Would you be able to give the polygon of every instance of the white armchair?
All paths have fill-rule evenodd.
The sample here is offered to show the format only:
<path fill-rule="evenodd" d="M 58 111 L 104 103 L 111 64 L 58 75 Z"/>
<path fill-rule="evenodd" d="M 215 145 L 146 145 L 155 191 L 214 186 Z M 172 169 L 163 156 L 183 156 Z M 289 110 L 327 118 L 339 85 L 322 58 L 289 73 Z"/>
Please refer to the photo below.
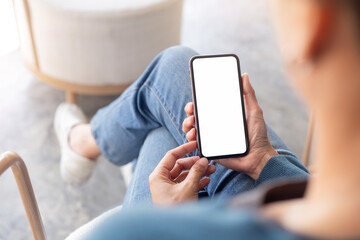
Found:
<path fill-rule="evenodd" d="M 183 0 L 101 0 L 13 0 L 14 4 L 20 39 L 20 53 L 26 65 L 37 78 L 67 92 L 67 101 L 75 102 L 75 93 L 102 95 L 100 94 L 117 94 L 121 92 L 141 75 L 154 56 L 169 46 L 180 44 L 180 31 Z"/>

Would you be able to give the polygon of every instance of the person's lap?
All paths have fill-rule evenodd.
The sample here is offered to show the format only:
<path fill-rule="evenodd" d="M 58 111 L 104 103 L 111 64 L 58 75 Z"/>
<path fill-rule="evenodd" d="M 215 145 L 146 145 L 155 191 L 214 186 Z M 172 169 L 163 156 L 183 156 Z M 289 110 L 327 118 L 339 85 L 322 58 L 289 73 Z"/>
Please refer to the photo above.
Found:
<path fill-rule="evenodd" d="M 148 178 L 151 173 L 163 157 L 167 151 L 178 146 L 178 144 L 172 136 L 164 127 L 160 127 L 151 131 L 146 138 L 141 148 L 138 158 L 136 159 L 136 163 L 132 178 L 127 190 L 123 204 L 124 207 L 131 207 L 135 206 L 140 203 L 144 204 L 151 203 L 151 196 L 149 183 Z"/>
<path fill-rule="evenodd" d="M 141 77 L 125 90 L 121 96 L 105 108 L 100 109 L 94 117 L 91 123 L 93 135 L 101 151 L 109 160 L 118 165 L 123 165 L 131 161 L 138 156 L 141 147 L 148 133 L 155 128 L 164 127 L 168 130 L 179 146 L 186 142 L 186 136 L 182 131 L 182 122 L 186 116 L 184 109 L 186 103 L 192 101 L 188 68 L 188 60 L 197 53 L 189 48 L 183 47 L 172 47 L 159 54 L 150 64 Z"/>
<path fill-rule="evenodd" d="M 168 151 L 178 146 L 178 144 L 166 128 L 161 127 L 151 131 L 147 136 L 141 148 L 134 170 L 132 179 L 128 187 L 123 204 L 124 207 L 133 207 L 139 204 L 151 204 L 151 196 L 148 178 L 151 173 L 166 153 Z M 211 164 L 215 164 L 217 168 L 217 171 L 211 175 L 211 182 L 204 190 L 199 193 L 199 197 L 218 197 L 229 198 L 236 195 L 253 189 L 255 186 L 254 180 L 243 173 L 228 169 L 212 161 Z M 268 125 L 268 134 L 271 142 L 278 152 L 282 154 L 292 154 L 288 148 Z"/>
<path fill-rule="evenodd" d="M 92 131 L 101 152 L 117 165 L 123 165 L 137 158 L 137 162 L 133 177 L 126 194 L 124 206 L 133 206 L 137 204 L 146 202 L 151 203 L 151 196 L 149 188 L 148 177 L 167 151 L 186 142 L 186 136 L 182 131 L 182 123 L 186 116 L 184 109 L 186 103 L 192 101 L 188 68 L 189 59 L 197 53 L 186 47 L 175 47 L 167 50 L 157 56 L 149 66 L 142 76 L 133 84 L 116 100 L 108 106 L 100 110 L 92 120 Z M 213 162 L 217 167 L 217 171 L 210 176 L 211 182 L 199 196 L 205 196 L 212 197 L 216 196 L 227 198 L 255 188 L 255 181 L 243 173 L 233 171 Z M 268 136 L 275 149 L 282 154 L 292 154 L 286 146 L 268 125 Z M 191 155 L 198 154 L 194 151 Z"/>

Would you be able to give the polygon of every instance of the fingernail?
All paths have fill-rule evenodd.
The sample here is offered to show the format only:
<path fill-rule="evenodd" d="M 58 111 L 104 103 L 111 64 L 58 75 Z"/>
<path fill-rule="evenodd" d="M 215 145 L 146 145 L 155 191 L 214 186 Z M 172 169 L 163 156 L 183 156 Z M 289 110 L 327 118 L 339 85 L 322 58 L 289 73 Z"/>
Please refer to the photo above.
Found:
<path fill-rule="evenodd" d="M 202 158 L 199 160 L 199 164 L 204 167 L 206 167 L 208 164 L 208 160 L 206 158 Z"/>

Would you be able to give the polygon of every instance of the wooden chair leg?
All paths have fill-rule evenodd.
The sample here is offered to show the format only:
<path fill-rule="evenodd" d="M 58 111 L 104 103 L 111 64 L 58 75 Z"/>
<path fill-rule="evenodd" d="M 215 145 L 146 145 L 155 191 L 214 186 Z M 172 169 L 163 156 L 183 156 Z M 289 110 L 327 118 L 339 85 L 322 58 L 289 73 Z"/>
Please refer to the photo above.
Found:
<path fill-rule="evenodd" d="M 12 152 L 6 152 L 0 156 L 0 175 L 4 172 L 11 167 L 12 170 L 15 177 L 16 181 L 20 194 L 25 210 L 35 240 L 45 240 L 46 238 L 44 229 L 42 221 L 35 196 L 33 190 L 29 175 L 25 164 L 21 157 L 17 154 Z"/>
<path fill-rule="evenodd" d="M 77 102 L 77 98 L 76 93 L 75 93 L 71 91 L 66 91 L 66 102 L 76 104 Z"/>
<path fill-rule="evenodd" d="M 313 140 L 315 116 L 314 112 L 312 112 L 310 116 L 308 129 L 307 136 L 304 149 L 302 160 L 302 163 L 307 167 L 309 167 L 310 156 L 311 152 L 312 140 Z"/>

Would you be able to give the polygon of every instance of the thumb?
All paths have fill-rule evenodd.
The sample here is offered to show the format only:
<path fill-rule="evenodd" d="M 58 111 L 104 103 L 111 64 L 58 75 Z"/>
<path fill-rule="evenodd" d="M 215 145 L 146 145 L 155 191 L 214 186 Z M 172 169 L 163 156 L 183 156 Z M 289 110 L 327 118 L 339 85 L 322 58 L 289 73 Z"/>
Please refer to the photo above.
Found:
<path fill-rule="evenodd" d="M 191 168 L 187 177 L 185 181 L 186 183 L 195 184 L 197 188 L 201 178 L 202 178 L 206 171 L 208 166 L 209 161 L 205 158 L 202 158 L 196 162 Z"/>
<path fill-rule="evenodd" d="M 242 76 L 243 88 L 243 93 L 246 97 L 250 96 L 248 97 L 254 96 L 255 98 L 255 91 L 252 86 L 249 79 L 249 75 L 246 73 L 245 72 Z"/>
<path fill-rule="evenodd" d="M 251 85 L 250 83 L 249 76 L 249 75 L 245 73 L 245 74 L 242 75 L 243 88 L 243 92 L 245 100 L 245 105 L 247 110 L 250 111 L 255 110 L 259 107 L 255 92 L 255 91 Z"/>

